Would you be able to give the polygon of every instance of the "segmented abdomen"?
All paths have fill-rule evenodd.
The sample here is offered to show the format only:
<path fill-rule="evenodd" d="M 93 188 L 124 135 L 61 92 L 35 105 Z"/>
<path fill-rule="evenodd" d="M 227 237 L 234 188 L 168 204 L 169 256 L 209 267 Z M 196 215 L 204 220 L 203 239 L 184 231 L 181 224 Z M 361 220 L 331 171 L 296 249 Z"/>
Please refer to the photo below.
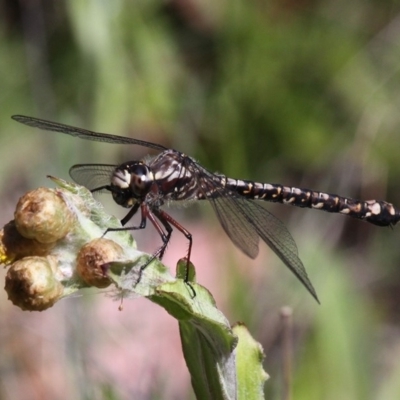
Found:
<path fill-rule="evenodd" d="M 263 183 L 227 178 L 226 183 L 226 188 L 250 199 L 261 200 L 293 205 L 299 207 L 304 207 L 323 210 L 329 212 L 338 213 L 365 220 L 379 226 L 386 226 L 395 225 L 400 219 L 400 210 L 394 207 L 392 204 L 385 201 L 372 200 L 362 201 L 331 194 L 293 187 L 289 187 L 278 184 Z"/>

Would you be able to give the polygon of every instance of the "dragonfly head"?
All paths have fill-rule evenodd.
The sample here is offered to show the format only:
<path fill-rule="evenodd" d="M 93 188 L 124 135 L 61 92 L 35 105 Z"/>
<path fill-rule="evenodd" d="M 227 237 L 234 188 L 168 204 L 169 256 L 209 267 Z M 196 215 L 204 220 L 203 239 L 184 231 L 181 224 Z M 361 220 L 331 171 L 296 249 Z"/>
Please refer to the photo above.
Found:
<path fill-rule="evenodd" d="M 137 201 L 142 199 L 147 195 L 151 188 L 154 178 L 150 168 L 142 162 L 127 162 L 116 168 L 111 178 L 111 189 L 114 201 L 121 206 L 129 208 L 133 206 Z"/>

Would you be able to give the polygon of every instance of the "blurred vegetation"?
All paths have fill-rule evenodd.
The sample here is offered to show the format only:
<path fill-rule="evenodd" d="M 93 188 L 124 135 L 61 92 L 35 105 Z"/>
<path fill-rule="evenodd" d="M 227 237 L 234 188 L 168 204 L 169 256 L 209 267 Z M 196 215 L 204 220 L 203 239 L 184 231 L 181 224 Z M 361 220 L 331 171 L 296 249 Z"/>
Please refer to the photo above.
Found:
<path fill-rule="evenodd" d="M 398 155 L 400 119 L 400 5 L 395 1 L 243 1 L 220 2 L 191 0 L 89 1 L 0 0 L 0 196 L 3 206 L 2 223 L 12 218 L 13 204 L 27 189 L 46 184 L 45 175 L 49 173 L 65 178 L 68 167 L 79 162 L 114 162 L 145 155 L 144 150 L 81 142 L 36 131 L 32 132 L 10 120 L 12 114 L 26 114 L 109 133 L 133 136 L 179 149 L 199 159 L 204 166 L 231 176 L 310 188 L 352 197 L 385 199 L 400 206 L 400 159 Z M 280 331 L 276 316 L 282 304 L 294 306 L 295 370 L 294 399 L 400 399 L 400 386 L 398 382 L 400 347 L 400 254 L 398 230 L 382 229 L 338 216 L 272 205 L 268 208 L 284 220 L 298 243 L 299 251 L 323 304 L 313 305 L 299 284 L 282 273 L 278 260 L 277 273 L 254 283 L 241 271 L 232 267 L 229 277 L 232 321 L 245 321 L 264 346 L 267 355 L 265 367 L 272 379 L 266 384 L 266 399 L 281 399 Z M 15 370 L 2 362 L 0 366 L 0 398 L 14 398 L 6 379 L 18 382 L 22 361 L 14 360 Z M 104 398 L 120 398 L 112 382 L 96 382 Z M 3 298 L 1 326 L 14 316 Z M 162 391 L 152 386 L 141 398 L 160 398 Z M 153 381 L 165 384 L 159 375 Z"/>

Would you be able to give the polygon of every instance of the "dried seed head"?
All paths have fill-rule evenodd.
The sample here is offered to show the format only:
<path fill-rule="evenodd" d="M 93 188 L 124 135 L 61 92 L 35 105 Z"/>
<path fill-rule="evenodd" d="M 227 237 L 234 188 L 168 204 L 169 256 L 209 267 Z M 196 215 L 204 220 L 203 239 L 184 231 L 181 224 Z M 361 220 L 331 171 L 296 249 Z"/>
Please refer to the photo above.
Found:
<path fill-rule="evenodd" d="M 68 233 L 72 226 L 73 222 L 73 215 L 64 201 L 55 191 L 47 188 L 39 188 L 24 195 L 19 201 L 14 214 L 16 227 L 21 235 L 27 238 L 36 240 L 42 243 L 51 243 L 63 238 Z"/>
<path fill-rule="evenodd" d="M 64 289 L 62 285 L 55 277 L 56 265 L 56 260 L 52 257 L 40 257 L 35 256 L 31 257 L 26 257 L 21 260 L 17 261 L 8 269 L 6 277 L 5 289 L 8 294 L 8 298 L 15 305 L 19 307 L 23 310 L 36 311 L 42 311 L 52 306 L 58 300 L 62 297 Z"/>
<path fill-rule="evenodd" d="M 44 256 L 48 254 L 51 249 L 55 246 L 55 243 L 51 243 L 43 244 L 33 239 L 28 239 L 22 236 L 18 231 L 15 224 L 15 221 L 11 221 L 6 224 L 0 232 L 0 264 L 8 264 L 27 256 Z"/>
<path fill-rule="evenodd" d="M 105 288 L 111 284 L 111 280 L 104 274 L 104 264 L 114 261 L 118 261 L 124 254 L 122 247 L 115 242 L 111 240 L 103 238 L 93 240 L 82 247 L 77 257 L 77 272 L 85 282 L 91 286 L 94 286 L 100 288 Z"/>

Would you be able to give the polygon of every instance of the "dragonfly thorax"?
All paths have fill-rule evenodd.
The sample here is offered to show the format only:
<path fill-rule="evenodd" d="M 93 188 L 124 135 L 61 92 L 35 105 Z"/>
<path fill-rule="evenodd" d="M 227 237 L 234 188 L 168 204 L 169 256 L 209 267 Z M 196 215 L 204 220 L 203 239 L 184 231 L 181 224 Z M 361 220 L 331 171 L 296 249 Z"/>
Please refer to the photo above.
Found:
<path fill-rule="evenodd" d="M 110 185 L 113 198 L 116 203 L 127 208 L 131 207 L 139 200 L 143 199 L 149 192 L 154 181 L 153 175 L 149 167 L 141 161 L 137 162 L 129 162 L 122 164 L 114 170 L 111 179 L 111 183 Z"/>

